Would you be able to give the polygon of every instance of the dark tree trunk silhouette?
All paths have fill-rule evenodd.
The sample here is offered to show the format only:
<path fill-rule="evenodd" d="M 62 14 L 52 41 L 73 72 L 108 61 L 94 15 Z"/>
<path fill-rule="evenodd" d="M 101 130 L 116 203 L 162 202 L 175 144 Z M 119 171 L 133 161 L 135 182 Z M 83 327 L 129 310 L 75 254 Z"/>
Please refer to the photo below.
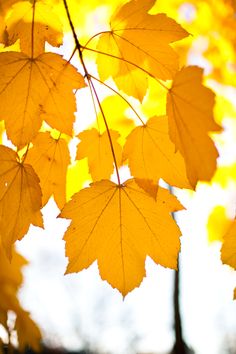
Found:
<path fill-rule="evenodd" d="M 174 323 L 175 341 L 171 354 L 194 354 L 194 352 L 190 349 L 188 347 L 185 342 L 183 337 L 182 326 L 182 320 L 180 308 L 180 274 L 181 276 L 180 270 L 179 259 L 178 262 L 178 271 L 175 272 L 174 277 L 174 286 L 173 297 L 174 319 Z"/>

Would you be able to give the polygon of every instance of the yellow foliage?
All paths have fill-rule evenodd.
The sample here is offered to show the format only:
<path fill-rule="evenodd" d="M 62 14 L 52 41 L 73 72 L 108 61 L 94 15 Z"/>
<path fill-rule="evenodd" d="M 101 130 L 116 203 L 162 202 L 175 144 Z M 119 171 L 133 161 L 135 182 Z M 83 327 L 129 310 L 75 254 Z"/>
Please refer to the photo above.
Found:
<path fill-rule="evenodd" d="M 77 153 L 76 158 L 79 160 L 87 157 L 88 161 L 89 171 L 92 177 L 93 181 L 97 181 L 110 178 L 114 168 L 114 155 L 115 157 L 115 162 L 119 168 L 121 165 L 122 155 L 122 151 L 121 147 L 117 141 L 119 137 L 119 133 L 113 130 L 109 130 L 109 136 L 106 130 L 102 135 L 94 128 L 90 130 L 84 131 L 78 135 L 80 142 L 77 149 Z M 111 144 L 112 143 L 113 151 L 112 153 Z"/>
<path fill-rule="evenodd" d="M 224 238 L 221 250 L 221 259 L 223 263 L 228 265 L 236 269 L 236 221 L 234 220 L 228 228 L 224 236 Z"/>
<path fill-rule="evenodd" d="M 59 208 L 63 207 L 66 201 L 66 178 L 67 170 L 70 160 L 69 150 L 66 141 L 62 138 L 55 139 L 51 137 L 49 132 L 42 133 L 39 133 L 33 141 L 33 148 L 28 151 L 25 162 L 30 163 L 39 177 L 42 194 L 42 207 L 46 204 L 51 196 L 53 195 L 56 202 Z"/>
<path fill-rule="evenodd" d="M 55 128 L 66 134 L 72 134 L 72 127 L 74 120 L 74 113 L 76 110 L 75 99 L 72 90 L 76 88 L 80 88 L 85 86 L 83 78 L 74 67 L 64 60 L 59 55 L 51 53 L 44 53 L 33 59 L 22 53 L 12 52 L 1 53 L 0 60 L 0 101 L 1 107 L 0 118 L 5 120 L 7 134 L 9 138 L 17 147 L 22 148 L 34 138 L 41 126 L 43 119 L 54 128 Z"/>
<path fill-rule="evenodd" d="M 16 152 L 5 146 L 0 146 L 0 234 L 3 246 L 4 247 L 9 258 L 11 258 L 11 254 L 12 246 L 16 240 L 22 239 L 29 229 L 30 224 L 37 226 L 43 227 L 42 216 L 40 210 L 42 206 L 41 197 L 41 190 L 39 184 L 39 179 L 31 165 L 20 163 Z"/>
<path fill-rule="evenodd" d="M 236 25 L 233 0 L 190 0 L 187 4 L 180 0 L 130 0 L 99 1 L 73 0 L 0 0 L 0 96 L 1 142 L 12 147 L 0 146 L 0 237 L 7 256 L 11 257 L 12 244 L 26 235 L 31 224 L 43 227 L 41 209 L 52 195 L 61 211 L 61 217 L 73 219 L 65 235 L 66 251 L 69 261 L 67 272 L 78 272 L 97 260 L 101 276 L 124 295 L 140 284 L 145 274 L 144 262 L 147 256 L 166 267 L 176 268 L 179 246 L 180 230 L 169 214 L 182 208 L 174 196 L 159 186 L 160 178 L 173 187 L 194 189 L 199 181 L 213 181 L 226 186 L 235 176 L 235 166 L 223 166 L 216 172 L 217 149 L 211 137 L 213 132 L 219 133 L 226 114 L 233 120 L 234 109 L 218 96 L 214 119 L 215 94 L 204 85 L 203 69 L 196 66 L 188 66 L 188 58 L 207 62 L 208 77 L 222 83 L 235 84 L 235 53 Z M 16 321 L 20 350 L 27 344 L 37 349 L 39 333 L 24 310 Z M 210 234 L 217 218 L 219 234 L 223 233 L 226 222 L 221 210 L 215 209 L 209 221 Z M 222 249 L 222 257 L 231 263 L 234 244 L 231 237 L 226 235 Z M 11 291 L 5 289 L 0 294 L 3 304 L 11 298 Z M 91 96 L 92 112 L 85 110 L 86 94 Z M 123 183 L 123 166 L 134 178 Z M 74 134 L 74 122 L 84 129 Z M 94 183 L 88 188 L 83 188 L 93 179 Z M 6 324 L 6 316 L 2 315 L 0 321 Z M 231 173 L 231 177 L 224 177 L 225 172 Z M 76 153 L 74 146 L 80 138 Z M 110 182 L 111 175 L 118 183 Z M 70 164 L 70 156 L 77 161 Z M 222 145 L 222 136 L 216 143 Z"/>
<path fill-rule="evenodd" d="M 191 185 L 196 186 L 197 180 L 205 180 L 209 181 L 212 177 L 216 168 L 216 159 L 218 155 L 215 145 L 209 136 L 209 132 L 214 131 L 219 131 L 221 128 L 215 123 L 213 115 L 214 95 L 210 90 L 202 85 L 202 70 L 198 67 L 186 67 L 177 73 L 173 81 L 172 86 L 168 93 L 167 102 L 167 113 L 169 120 L 169 130 L 171 140 L 175 143 L 176 147 L 184 157 L 187 169 L 187 175 L 190 181 Z"/>
<path fill-rule="evenodd" d="M 149 179 L 153 180 L 157 183 L 160 178 L 164 179 L 168 184 L 182 188 L 192 188 L 187 178 L 184 160 L 180 153 L 176 151 L 174 144 L 171 141 L 168 134 L 168 123 L 166 115 L 161 117 L 154 117 L 149 119 L 146 125 L 135 128 L 127 138 L 124 148 L 124 160 L 128 159 L 128 165 L 133 176 L 140 179 Z"/>
<path fill-rule="evenodd" d="M 226 211 L 225 209 L 222 205 L 218 205 L 214 207 L 209 216 L 207 225 L 208 233 L 208 238 L 210 242 L 217 241 L 223 241 L 225 233 L 233 221 L 227 217 Z"/>
<path fill-rule="evenodd" d="M 156 77 L 163 80 L 172 79 L 178 68 L 178 64 L 177 55 L 169 44 L 188 36 L 187 32 L 173 20 L 162 14 L 153 15 L 147 14 L 156 1 L 150 0 L 144 2 L 140 0 L 135 1 L 133 0 L 121 7 L 112 17 L 110 21 L 110 30 L 101 34 L 97 47 L 99 52 L 97 62 L 100 79 L 105 80 L 111 76 L 115 81 L 118 87 L 126 93 L 135 97 L 142 101 L 145 92 L 143 83 L 147 72 Z M 118 81 L 116 78 L 124 78 Z M 136 82 L 140 82 L 139 86 Z"/>
<path fill-rule="evenodd" d="M 5 41 L 4 42 L 5 46 L 9 46 L 15 43 L 19 38 L 21 51 L 31 57 L 36 57 L 41 54 L 44 53 L 46 41 L 53 46 L 60 46 L 62 43 L 62 39 L 63 35 L 61 22 L 54 13 L 53 15 L 53 7 L 39 0 L 36 2 L 24 1 L 16 3 L 8 14 L 5 21 L 6 27 Z M 33 27 L 31 26 L 33 21 Z"/>
<path fill-rule="evenodd" d="M 156 201 L 145 193 L 132 179 L 122 185 L 118 185 L 108 180 L 93 183 L 90 187 L 75 194 L 62 210 L 60 217 L 73 219 L 64 237 L 66 244 L 66 254 L 69 259 L 67 273 L 78 272 L 88 267 L 97 259 L 101 277 L 107 281 L 121 292 L 123 296 L 140 284 L 145 274 L 144 265 L 146 257 L 150 256 L 155 262 L 164 266 L 176 269 L 177 265 L 177 256 L 180 245 L 179 237 L 180 231 L 169 213 L 177 209 L 172 205 L 174 197 L 165 192 L 165 201 L 161 192 L 160 200 L 158 190 Z M 166 233 L 167 227 L 169 231 Z"/>

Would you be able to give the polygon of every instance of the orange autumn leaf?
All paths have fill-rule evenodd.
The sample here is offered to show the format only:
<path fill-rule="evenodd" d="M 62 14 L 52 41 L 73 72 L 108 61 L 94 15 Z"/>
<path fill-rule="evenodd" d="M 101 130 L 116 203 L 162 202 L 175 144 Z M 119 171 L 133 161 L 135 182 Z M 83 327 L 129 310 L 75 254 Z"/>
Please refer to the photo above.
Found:
<path fill-rule="evenodd" d="M 21 51 L 30 56 L 32 55 L 35 57 L 43 53 L 46 41 L 52 45 L 57 46 L 61 45 L 63 36 L 61 23 L 58 17 L 53 12 L 53 8 L 49 4 L 39 0 L 34 2 L 26 1 L 20 1 L 13 5 L 11 11 L 8 15 L 5 22 L 6 24 L 6 31 L 7 35 L 4 43 L 6 47 L 15 43 L 17 39 L 20 39 L 20 45 Z"/>
<path fill-rule="evenodd" d="M 182 188 L 192 188 L 187 178 L 184 160 L 180 153 L 175 150 L 175 146 L 170 139 L 168 133 L 168 124 L 167 117 L 163 116 L 150 118 L 146 124 L 135 128 L 127 138 L 123 154 L 124 160 L 128 159 L 128 165 L 133 176 L 140 179 L 150 179 L 157 182 L 161 177 L 168 184 Z"/>
<path fill-rule="evenodd" d="M 157 263 L 170 268 L 177 269 L 177 258 L 180 246 L 180 231 L 170 214 L 176 206 L 173 202 L 174 197 L 166 191 L 164 202 L 162 192 L 159 200 L 157 192 L 157 201 L 144 192 L 133 180 L 128 180 L 122 185 L 118 185 L 108 180 L 104 180 L 95 183 L 75 194 L 62 210 L 60 217 L 73 219 L 64 237 L 66 244 L 66 254 L 69 260 L 67 273 L 78 272 L 88 267 L 97 259 L 101 277 L 121 292 L 123 296 L 140 284 L 145 274 L 145 260 L 148 255 Z"/>
<path fill-rule="evenodd" d="M 228 229 L 224 236 L 224 238 L 221 250 L 221 259 L 223 263 L 228 265 L 236 269 L 236 220 L 234 220 Z"/>
<path fill-rule="evenodd" d="M 41 126 L 43 118 L 50 126 L 66 134 L 72 134 L 72 126 L 75 118 L 74 115 L 76 108 L 75 98 L 72 90 L 76 88 L 80 88 L 85 86 L 84 80 L 74 67 L 67 62 L 59 55 L 51 53 L 45 53 L 33 59 L 22 53 L 12 52 L 0 53 L 0 102 L 1 108 L 0 115 L 0 119 L 4 119 L 8 138 L 13 142 L 13 144 L 20 148 L 27 144 L 34 138 Z"/>
<path fill-rule="evenodd" d="M 15 329 L 17 333 L 18 342 L 19 347 L 19 351 L 23 351 L 24 349 L 28 347 L 32 348 L 35 352 L 40 352 L 40 346 L 42 338 L 41 332 L 40 331 L 38 327 L 35 323 L 31 318 L 29 312 L 25 311 L 22 309 L 23 310 L 17 312 L 17 316 L 15 324 Z"/>
<path fill-rule="evenodd" d="M 209 136 L 210 131 L 218 131 L 221 129 L 215 122 L 213 117 L 214 93 L 209 89 L 202 85 L 203 70 L 197 66 L 182 68 L 176 75 L 173 81 L 172 86 L 168 93 L 167 100 L 167 113 L 169 120 L 169 131 L 171 140 L 175 143 L 176 149 L 180 151 L 185 160 L 187 171 L 187 175 L 192 185 L 195 186 L 199 180 L 210 180 L 215 172 L 218 153 L 212 140 Z"/>
<path fill-rule="evenodd" d="M 142 101 L 147 89 L 148 85 L 145 78 L 147 75 L 145 71 L 149 72 L 154 76 L 163 80 L 172 79 L 175 73 L 178 69 L 178 56 L 169 44 L 188 36 L 188 33 L 178 24 L 174 20 L 169 18 L 164 14 L 158 14 L 152 15 L 147 12 L 153 7 L 155 0 L 132 0 L 119 8 L 110 19 L 110 30 L 101 34 L 97 47 L 98 52 L 97 62 L 99 74 L 102 80 L 106 80 L 110 75 L 114 79 L 118 87 L 126 93 L 135 97 Z M 136 68 L 141 68 L 140 72 Z"/>
<path fill-rule="evenodd" d="M 27 164 L 20 163 L 16 152 L 5 146 L 0 146 L 0 235 L 2 243 L 8 257 L 11 258 L 11 252 L 12 246 L 15 241 L 23 238 L 23 237 L 28 231 L 30 224 L 43 227 L 43 223 L 40 210 L 41 206 L 41 190 L 39 184 L 39 180 L 32 167 Z"/>
<path fill-rule="evenodd" d="M 101 134 L 94 128 L 93 129 L 87 130 L 80 133 L 77 137 L 81 140 L 78 145 L 76 158 L 79 160 L 84 158 L 88 158 L 89 171 L 92 177 L 93 181 L 96 181 L 109 178 L 113 172 L 114 168 L 114 160 L 108 135 L 107 131 Z M 117 140 L 119 137 L 119 133 L 110 129 L 109 132 L 113 146 L 114 151 L 116 158 L 116 162 L 119 167 L 121 165 L 122 155 L 122 149 Z"/>
<path fill-rule="evenodd" d="M 43 133 L 39 133 L 33 141 L 33 148 L 28 151 L 25 161 L 33 167 L 39 178 L 42 191 L 42 207 L 46 204 L 51 196 L 53 195 L 58 207 L 61 209 L 64 205 L 66 201 L 66 179 L 67 169 L 70 162 L 70 158 L 68 146 L 66 142 L 63 138 L 55 139 L 51 137 L 49 132 L 45 132 Z"/>

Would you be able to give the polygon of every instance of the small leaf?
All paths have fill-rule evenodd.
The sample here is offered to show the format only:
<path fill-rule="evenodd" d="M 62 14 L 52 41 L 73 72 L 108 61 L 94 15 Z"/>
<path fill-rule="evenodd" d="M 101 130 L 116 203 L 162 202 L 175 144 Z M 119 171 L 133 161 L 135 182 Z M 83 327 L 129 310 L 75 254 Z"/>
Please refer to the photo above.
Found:
<path fill-rule="evenodd" d="M 229 226 L 228 230 L 224 236 L 224 239 L 221 250 L 221 259 L 223 263 L 228 265 L 232 267 L 236 270 L 236 220 L 234 220 L 232 224 Z"/>
<path fill-rule="evenodd" d="M 135 178 L 144 179 L 150 179 L 157 182 L 161 178 L 165 180 L 168 184 L 182 188 L 192 188 L 187 178 L 184 160 L 180 153 L 175 151 L 175 147 L 169 138 L 168 131 L 168 124 L 167 117 L 163 116 L 161 117 L 151 117 L 145 126 L 136 127 L 127 138 L 126 145 L 125 143 L 123 156 L 125 160 L 128 159 L 128 163 L 131 173 Z"/>
<path fill-rule="evenodd" d="M 43 227 L 42 217 L 40 212 L 41 204 L 41 190 L 39 184 L 39 180 L 32 167 L 30 165 L 18 163 L 18 155 L 12 150 L 4 146 L 0 146 L 0 236 L 8 258 L 11 258 L 11 251 L 13 243 L 17 240 L 22 238 L 27 233 L 31 223 L 35 224 L 37 219 L 37 226 Z"/>
<path fill-rule="evenodd" d="M 216 161 L 218 153 L 214 144 L 208 134 L 212 131 L 218 131 L 222 129 L 215 123 L 213 116 L 214 96 L 212 91 L 202 85 L 203 70 L 198 67 L 185 67 L 178 72 L 173 80 L 172 87 L 169 91 L 167 99 L 167 113 L 169 120 L 169 125 L 170 139 L 174 142 L 176 149 L 180 151 L 185 160 L 187 171 L 187 175 L 192 185 L 195 186 L 199 180 L 204 180 L 209 181 L 212 177 L 216 168 Z"/>
<path fill-rule="evenodd" d="M 88 158 L 89 171 L 93 179 L 93 181 L 97 181 L 103 179 L 109 179 L 114 169 L 114 161 L 107 131 L 101 134 L 94 128 L 89 130 L 84 131 L 79 134 L 78 137 L 81 141 L 78 146 L 76 158 L 78 159 Z M 109 132 L 112 142 L 117 164 L 120 166 L 122 158 L 122 149 L 117 140 L 119 137 L 119 133 L 110 129 Z"/>
<path fill-rule="evenodd" d="M 158 192 L 156 201 L 142 190 L 132 179 L 121 185 L 117 185 L 110 181 L 104 180 L 91 184 L 91 187 L 82 190 L 73 196 L 71 201 L 66 204 L 59 217 L 72 219 L 71 224 L 65 234 L 64 238 L 66 242 L 66 254 L 69 259 L 67 273 L 78 272 L 88 267 L 97 259 L 101 277 L 121 292 L 123 296 L 140 284 L 145 274 L 144 266 L 146 257 L 150 256 L 155 262 L 167 267 L 177 269 L 177 258 L 180 246 L 180 231 L 170 214 L 174 209 L 179 208 L 173 201 L 174 197 L 167 191 L 159 197 Z M 166 202 L 162 199 L 165 194 Z"/>
<path fill-rule="evenodd" d="M 58 207 L 61 209 L 64 205 L 66 201 L 66 178 L 67 170 L 70 160 L 69 150 L 66 142 L 63 138 L 55 139 L 51 137 L 49 132 L 42 133 L 39 133 L 33 141 L 33 148 L 29 150 L 25 161 L 33 167 L 39 178 L 42 191 L 42 207 L 46 204 L 51 196 L 53 195 Z"/>
<path fill-rule="evenodd" d="M 41 126 L 43 118 L 51 127 L 69 135 L 72 134 L 72 128 L 75 117 L 73 116 L 76 109 L 75 98 L 72 89 L 80 88 L 85 86 L 84 80 L 74 67 L 67 62 L 59 55 L 51 53 L 45 53 L 34 59 L 31 59 L 23 53 L 13 52 L 0 53 L 0 106 L 1 104 L 0 118 L 5 120 L 6 129 L 8 137 L 18 148 L 21 148 L 30 142 L 36 135 Z"/>

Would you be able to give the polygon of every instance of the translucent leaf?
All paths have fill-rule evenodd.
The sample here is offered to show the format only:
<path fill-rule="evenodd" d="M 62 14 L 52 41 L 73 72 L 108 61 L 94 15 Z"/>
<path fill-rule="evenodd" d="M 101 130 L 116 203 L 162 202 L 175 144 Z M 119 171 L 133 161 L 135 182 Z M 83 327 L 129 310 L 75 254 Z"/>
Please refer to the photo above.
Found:
<path fill-rule="evenodd" d="M 180 231 L 170 214 L 177 206 L 172 200 L 176 198 L 170 195 L 167 191 L 159 196 L 157 192 L 157 201 L 144 192 L 132 179 L 121 185 L 117 185 L 110 181 L 104 180 L 92 184 L 89 188 L 82 190 L 73 196 L 71 201 L 66 204 L 59 217 L 73 219 L 64 237 L 66 244 L 66 254 L 69 259 L 67 273 L 78 272 L 88 267 L 97 259 L 100 276 L 121 292 L 123 296 L 140 284 L 145 274 L 144 266 L 146 257 L 150 256 L 155 262 L 167 267 L 177 269 L 177 258 L 180 246 Z"/>
<path fill-rule="evenodd" d="M 72 128 L 75 117 L 73 116 L 76 109 L 75 98 L 72 89 L 80 88 L 85 86 L 84 80 L 74 67 L 67 62 L 59 55 L 51 53 L 45 53 L 34 59 L 31 59 L 23 53 L 12 52 L 0 53 L 0 106 L 1 104 L 0 118 L 5 120 L 7 134 L 10 140 L 17 146 L 21 148 L 28 143 L 34 138 L 41 126 L 43 119 L 54 128 L 66 134 L 72 134 Z"/>
<path fill-rule="evenodd" d="M 30 165 L 19 163 L 17 154 L 12 150 L 4 146 L 0 146 L 0 234 L 3 246 L 9 258 L 11 258 L 11 251 L 13 243 L 17 240 L 22 238 L 28 231 L 30 224 L 32 223 L 43 228 L 43 223 L 40 210 L 41 206 L 41 190 L 39 184 L 39 180 L 33 169 Z"/>
<path fill-rule="evenodd" d="M 33 141 L 33 148 L 29 150 L 25 161 L 31 165 L 32 165 L 40 180 L 40 184 L 42 191 L 42 203 L 43 207 L 48 201 L 52 194 L 60 210 L 64 205 L 66 201 L 66 179 L 67 169 L 70 162 L 70 158 L 68 146 L 66 142 L 63 138 L 55 139 L 51 137 L 49 132 L 42 133 L 39 133 Z"/>
<path fill-rule="evenodd" d="M 187 171 L 187 176 L 194 187 L 199 180 L 210 180 L 215 172 L 218 153 L 214 144 L 208 134 L 212 131 L 219 131 L 220 127 L 215 122 L 213 117 L 214 95 L 212 91 L 202 85 L 202 78 L 203 70 L 198 67 L 185 67 L 178 72 L 175 77 L 171 88 L 168 93 L 167 102 L 167 113 L 169 120 L 169 127 L 170 137 L 176 146 L 176 149 L 180 151 L 185 160 Z"/>
<path fill-rule="evenodd" d="M 97 61 L 99 74 L 102 80 L 106 80 L 110 76 L 112 76 L 119 88 L 128 94 L 138 98 L 141 102 L 147 89 L 147 83 L 144 84 L 146 75 L 145 71 L 149 72 L 154 76 L 162 80 L 172 79 L 175 73 L 178 69 L 178 56 L 169 44 L 185 37 L 189 34 L 172 19 L 168 18 L 165 14 L 150 15 L 148 12 L 154 4 L 155 0 L 148 0 L 144 2 L 141 0 L 132 0 L 121 7 L 117 11 L 111 18 L 110 25 L 111 30 L 103 33 L 100 37 L 96 50 L 107 54 L 98 54 Z M 141 86 L 137 85 L 137 77 L 142 82 Z M 138 74 L 137 67 L 144 69 Z"/>
<path fill-rule="evenodd" d="M 191 188 L 190 182 L 188 180 L 186 174 L 186 169 L 184 160 L 180 153 L 175 150 L 175 146 L 170 139 L 168 133 L 168 124 L 167 117 L 164 116 L 160 117 L 153 117 L 143 126 L 136 127 L 128 137 L 124 149 L 124 159 L 128 159 L 128 164 L 132 174 L 135 178 L 146 179 L 157 181 L 161 178 L 165 180 L 168 184 L 182 188 Z"/>
<path fill-rule="evenodd" d="M 234 222 L 229 226 L 228 230 L 224 236 L 224 239 L 223 244 L 221 250 L 221 259 L 223 263 L 228 265 L 232 267 L 236 270 L 236 220 L 234 220 Z"/>
<path fill-rule="evenodd" d="M 107 131 L 101 134 L 94 128 L 93 129 L 81 132 L 77 137 L 81 140 L 78 146 L 76 158 L 79 159 L 88 158 L 89 171 L 93 179 L 93 181 L 97 181 L 103 179 L 109 179 L 114 169 L 114 161 Z M 117 164 L 120 166 L 122 158 L 122 151 L 121 147 L 117 141 L 119 137 L 119 133 L 115 131 L 111 130 L 109 131 L 112 142 Z"/>
<path fill-rule="evenodd" d="M 61 45 L 63 36 L 61 23 L 58 17 L 53 12 L 52 6 L 51 6 L 43 1 L 38 0 L 34 2 L 26 1 L 17 2 L 13 7 L 6 20 L 6 26 L 7 36 L 4 45 L 9 46 L 15 43 L 17 39 L 20 39 L 20 45 L 21 51 L 30 56 L 35 57 L 43 53 L 46 41 L 52 45 L 57 46 Z"/>

